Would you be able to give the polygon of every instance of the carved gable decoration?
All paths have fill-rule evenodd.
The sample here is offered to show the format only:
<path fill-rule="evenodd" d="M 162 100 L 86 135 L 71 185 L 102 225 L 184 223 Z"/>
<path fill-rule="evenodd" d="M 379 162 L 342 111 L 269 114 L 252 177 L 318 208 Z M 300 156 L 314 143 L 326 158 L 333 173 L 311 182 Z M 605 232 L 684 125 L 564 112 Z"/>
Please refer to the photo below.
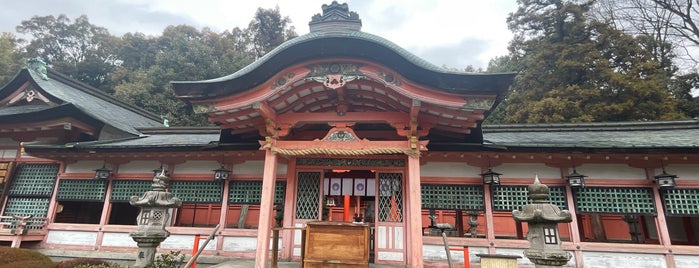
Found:
<path fill-rule="evenodd" d="M 358 141 L 360 140 L 351 128 L 343 127 L 335 127 L 337 128 L 332 128 L 328 133 L 322 140 L 325 141 L 350 142 L 353 141 Z"/>
<path fill-rule="evenodd" d="M 28 83 L 26 83 L 23 85 L 8 97 L 3 100 L 0 100 L 0 105 L 7 106 L 16 106 L 24 104 L 37 105 L 51 105 L 55 104 L 48 99 L 40 90 L 36 89 Z"/>
<path fill-rule="evenodd" d="M 333 89 L 337 89 L 343 87 L 348 82 L 357 79 L 361 79 L 367 77 L 359 69 L 362 65 L 351 63 L 323 63 L 319 64 L 306 66 L 310 71 L 305 79 L 323 83 L 324 86 Z"/>

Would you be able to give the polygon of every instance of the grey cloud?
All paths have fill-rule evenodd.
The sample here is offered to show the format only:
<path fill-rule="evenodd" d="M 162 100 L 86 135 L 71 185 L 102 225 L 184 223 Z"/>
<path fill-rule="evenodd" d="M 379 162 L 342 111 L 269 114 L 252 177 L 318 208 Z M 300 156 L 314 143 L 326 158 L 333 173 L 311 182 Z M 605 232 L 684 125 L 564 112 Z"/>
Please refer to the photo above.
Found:
<path fill-rule="evenodd" d="M 478 58 L 480 54 L 484 53 L 489 43 L 484 40 L 469 38 L 461 40 L 458 44 L 446 46 L 434 46 L 427 48 L 420 49 L 408 47 L 406 49 L 435 65 L 442 67 L 453 68 L 462 70 L 469 65 L 471 65 L 477 68 L 480 67 L 485 69 L 487 67 L 488 61 L 483 61 Z"/>
<path fill-rule="evenodd" d="M 64 0 L 60 1 L 50 0 L 34 0 L 30 1 L 9 1 L 3 4 L 3 8 L 0 12 L 0 32 L 10 32 L 15 33 L 15 29 L 22 21 L 27 20 L 34 16 L 42 16 L 66 14 L 70 19 L 74 19 L 81 15 L 87 15 L 92 24 L 107 28 L 112 34 L 119 35 L 129 32 L 141 32 L 146 34 L 155 35 L 162 33 L 163 29 L 169 25 L 187 24 L 198 28 L 202 27 L 189 18 L 170 13 L 149 11 L 145 5 L 126 4 L 115 1 L 98 1 Z"/>

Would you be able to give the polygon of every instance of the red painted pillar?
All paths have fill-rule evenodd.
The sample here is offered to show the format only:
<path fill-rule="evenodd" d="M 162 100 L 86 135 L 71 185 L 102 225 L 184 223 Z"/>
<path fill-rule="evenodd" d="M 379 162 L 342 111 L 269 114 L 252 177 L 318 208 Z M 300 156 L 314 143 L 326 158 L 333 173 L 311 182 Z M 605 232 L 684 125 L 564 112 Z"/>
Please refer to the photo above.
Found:
<path fill-rule="evenodd" d="M 350 200 L 351 200 L 349 195 L 344 195 L 343 212 L 343 221 L 346 222 L 350 222 Z"/>
<path fill-rule="evenodd" d="M 488 254 L 495 254 L 495 248 L 494 244 L 495 240 L 494 223 L 494 218 L 491 200 L 492 198 L 491 193 L 491 189 L 489 184 L 484 184 L 484 197 L 485 209 L 486 209 L 485 213 L 486 223 L 486 239 L 489 241 Z"/>
<path fill-rule="evenodd" d="M 560 208 L 563 209 L 569 209 L 569 211 L 573 220 L 569 225 L 570 227 L 570 237 L 571 241 L 575 246 L 574 255 L 576 267 L 583 268 L 584 266 L 583 252 L 579 248 L 581 240 L 580 233 L 580 227 L 578 224 L 578 217 L 575 210 L 574 205 L 575 204 L 573 192 L 569 184 L 566 184 L 566 192 L 567 204 L 569 204 L 569 208 Z M 569 174 L 567 168 L 561 168 L 561 178 L 565 178 L 566 175 Z"/>
<path fill-rule="evenodd" d="M 654 184 L 653 188 L 654 200 L 657 212 L 656 221 L 656 225 L 661 245 L 666 248 L 665 258 L 666 262 L 668 268 L 675 268 L 676 266 L 674 255 L 671 251 L 671 239 L 665 216 L 664 208 L 659 189 L 657 184 Z M 653 179 L 654 174 L 654 169 L 649 168 L 644 171 L 646 171 L 646 175 L 649 180 Z"/>
<path fill-rule="evenodd" d="M 407 209 L 404 210 L 408 216 L 407 228 L 408 230 L 408 245 L 409 255 L 408 264 L 412 267 L 424 267 L 423 254 L 422 224 L 421 201 L 420 172 L 420 166 L 419 155 L 414 157 L 410 156 L 408 157 L 408 172 L 407 187 L 406 191 L 407 195 Z"/>
<path fill-rule="evenodd" d="M 273 221 L 273 209 L 275 182 L 277 162 L 277 157 L 271 150 L 271 148 L 267 148 L 265 152 L 265 158 L 263 174 L 262 194 L 261 197 L 260 212 L 258 224 L 258 231 L 255 264 L 254 268 L 263 268 L 267 267 L 267 261 L 269 257 L 270 239 L 271 229 Z"/>

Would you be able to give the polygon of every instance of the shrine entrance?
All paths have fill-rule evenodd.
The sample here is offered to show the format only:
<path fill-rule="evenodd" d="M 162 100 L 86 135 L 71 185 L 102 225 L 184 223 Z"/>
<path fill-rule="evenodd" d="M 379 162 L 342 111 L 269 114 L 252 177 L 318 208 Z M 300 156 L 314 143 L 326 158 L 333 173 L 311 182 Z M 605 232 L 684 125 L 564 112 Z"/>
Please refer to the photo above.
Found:
<path fill-rule="evenodd" d="M 406 234 L 404 181 L 405 159 L 312 159 L 297 159 L 297 164 L 303 163 L 307 164 L 332 161 L 338 163 L 368 164 L 364 167 L 356 166 L 335 166 L 331 169 L 315 169 L 311 166 L 297 166 L 297 172 L 294 210 L 292 222 L 294 227 L 304 227 L 306 223 L 314 221 L 343 222 L 358 222 L 370 224 L 371 232 L 369 246 L 369 260 L 373 263 L 407 264 L 406 251 Z M 292 248 L 294 257 L 300 257 L 301 247 L 301 231 L 295 231 Z"/>

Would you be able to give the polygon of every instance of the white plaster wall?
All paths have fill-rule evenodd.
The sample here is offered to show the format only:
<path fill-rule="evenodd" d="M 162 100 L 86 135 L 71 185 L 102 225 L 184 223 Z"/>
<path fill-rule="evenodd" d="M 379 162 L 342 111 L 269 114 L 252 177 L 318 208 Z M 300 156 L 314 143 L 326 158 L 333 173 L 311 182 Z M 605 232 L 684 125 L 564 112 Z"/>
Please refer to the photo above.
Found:
<path fill-rule="evenodd" d="M 678 176 L 678 180 L 699 180 L 699 165 L 693 164 L 688 164 L 676 165 L 669 165 L 665 166 L 666 173 L 674 174 Z M 653 174 L 658 174 L 662 172 L 662 170 L 657 168 Z"/>
<path fill-rule="evenodd" d="M 420 175 L 424 177 L 467 177 L 476 178 L 480 177 L 481 169 L 477 167 L 470 166 L 464 163 L 456 162 L 429 162 L 420 167 Z"/>
<path fill-rule="evenodd" d="M 161 164 L 159 161 L 136 160 L 123 164 L 119 166 L 119 173 L 123 174 L 144 173 L 152 173 L 154 169 L 158 169 Z"/>
<path fill-rule="evenodd" d="M 425 260 L 436 261 L 446 261 L 447 259 L 445 249 L 443 245 L 423 245 L 423 257 Z M 487 248 L 479 247 L 469 247 L 469 263 L 478 263 L 476 254 L 483 254 L 487 253 Z M 452 262 L 457 263 L 463 263 L 464 260 L 463 251 L 459 250 L 451 250 L 451 256 Z M 460 246 L 449 246 L 455 248 Z"/>
<path fill-rule="evenodd" d="M 287 164 L 279 163 L 278 162 L 277 169 L 277 174 L 284 174 L 284 176 L 287 172 Z"/>
<path fill-rule="evenodd" d="M 30 155 L 25 152 L 21 152 L 20 154 L 20 158 L 25 159 L 35 159 L 36 157 Z"/>
<path fill-rule="evenodd" d="M 105 167 L 113 171 L 113 167 L 109 164 L 99 160 L 84 160 L 82 161 L 78 161 L 74 163 L 67 164 L 65 169 L 65 173 L 94 173 L 94 170 L 100 168 L 105 164 Z"/>
<path fill-rule="evenodd" d="M 237 174 L 258 175 L 262 176 L 264 168 L 264 161 L 260 160 L 253 160 L 251 161 L 247 161 L 243 163 L 232 166 L 232 174 Z M 287 172 L 287 164 L 278 163 L 277 168 L 277 174 L 281 174 L 285 175 Z"/>
<path fill-rule="evenodd" d="M 17 154 L 17 150 L 13 149 L 7 149 L 3 150 L 0 150 L 0 159 L 3 158 L 15 158 Z"/>
<path fill-rule="evenodd" d="M 387 261 L 404 261 L 404 254 L 401 252 L 378 252 L 377 254 L 377 258 L 378 260 Z"/>
<path fill-rule="evenodd" d="M 256 245 L 257 241 L 256 237 L 224 237 L 223 246 L 223 251 L 256 251 Z"/>
<path fill-rule="evenodd" d="M 576 170 L 581 174 L 589 176 L 585 179 L 646 179 L 645 171 L 641 168 L 636 168 L 623 164 L 586 164 L 577 167 Z"/>
<path fill-rule="evenodd" d="M 505 163 L 496 167 L 493 167 L 493 171 L 504 174 L 500 178 L 529 178 L 533 180 L 537 174 L 541 178 L 561 178 L 561 173 L 559 168 L 549 167 L 543 164 L 537 163 Z"/>
<path fill-rule="evenodd" d="M 403 249 L 404 247 L 404 237 L 405 237 L 404 233 L 404 229 L 405 228 L 397 226 L 399 227 L 394 227 L 394 248 L 397 249 Z"/>
<path fill-rule="evenodd" d="M 137 243 L 129 236 L 129 233 L 115 233 L 105 232 L 103 235 L 102 246 L 126 247 L 137 247 Z"/>
<path fill-rule="evenodd" d="M 96 245 L 97 237 L 97 232 L 73 231 L 67 231 L 51 230 L 48 234 L 46 239 L 46 243 L 52 244 L 75 245 L 93 246 Z"/>
<path fill-rule="evenodd" d="M 647 254 L 625 253 L 595 252 L 583 252 L 583 259 L 586 268 L 597 268 L 620 267 L 649 268 L 662 268 L 666 267 L 665 257 L 660 254 Z"/>
<path fill-rule="evenodd" d="M 511 255 L 519 256 L 521 258 L 517 259 L 518 266 L 534 266 L 534 264 L 525 256 L 524 255 L 524 249 L 501 248 L 496 248 L 496 254 Z M 571 251 L 571 259 L 562 267 L 575 267 L 575 259 Z M 478 258 L 478 262 L 480 262 L 480 258 L 476 257 Z"/>
<path fill-rule="evenodd" d="M 19 142 L 14 140 L 10 138 L 0 138 L 0 146 L 19 146 Z"/>
<path fill-rule="evenodd" d="M 674 256 L 676 267 L 679 268 L 692 268 L 699 267 L 699 255 L 676 255 Z"/>
<path fill-rule="evenodd" d="M 189 250 L 193 249 L 195 236 L 193 235 L 171 235 L 160 244 L 160 248 L 167 249 L 185 249 Z M 217 242 L 215 238 L 210 241 L 205 248 L 207 250 L 215 250 Z M 203 239 L 199 241 L 200 248 L 204 243 L 207 236 L 202 235 Z"/>
<path fill-rule="evenodd" d="M 221 167 L 220 163 L 216 161 L 207 161 L 191 160 L 184 163 L 179 164 L 175 165 L 174 169 L 174 173 L 181 174 L 205 174 L 212 173 L 212 171 Z"/>

